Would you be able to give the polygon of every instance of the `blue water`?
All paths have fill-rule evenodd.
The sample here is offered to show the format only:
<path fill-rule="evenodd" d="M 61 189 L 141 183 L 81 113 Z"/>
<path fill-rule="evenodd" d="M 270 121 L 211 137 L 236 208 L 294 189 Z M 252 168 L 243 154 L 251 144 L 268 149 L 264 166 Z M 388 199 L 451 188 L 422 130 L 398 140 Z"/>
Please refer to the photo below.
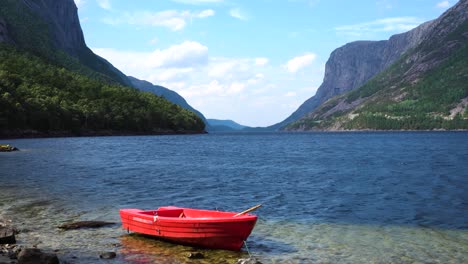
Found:
<path fill-rule="evenodd" d="M 223 134 L 171 136 L 108 137 L 2 140 L 23 150 L 15 153 L 0 153 L 0 213 L 22 220 L 29 230 L 23 235 L 25 242 L 32 240 L 46 248 L 62 248 L 62 258 L 77 262 L 93 260 L 95 250 L 113 250 L 118 252 L 118 261 L 124 263 L 184 262 L 180 254 L 190 249 L 135 236 L 126 235 L 118 226 L 112 228 L 71 233 L 56 231 L 55 226 L 68 220 L 86 220 L 95 219 L 119 221 L 118 209 L 128 207 L 149 209 L 167 205 L 234 211 L 241 211 L 261 202 L 264 206 L 256 212 L 260 219 L 249 241 L 250 252 L 267 263 L 386 262 L 408 263 L 422 262 L 460 263 L 468 260 L 468 132 L 429 132 L 361 133 L 325 133 L 291 134 L 281 133 Z M 215 252 L 207 251 L 207 264 L 223 254 L 228 264 L 247 253 Z"/>

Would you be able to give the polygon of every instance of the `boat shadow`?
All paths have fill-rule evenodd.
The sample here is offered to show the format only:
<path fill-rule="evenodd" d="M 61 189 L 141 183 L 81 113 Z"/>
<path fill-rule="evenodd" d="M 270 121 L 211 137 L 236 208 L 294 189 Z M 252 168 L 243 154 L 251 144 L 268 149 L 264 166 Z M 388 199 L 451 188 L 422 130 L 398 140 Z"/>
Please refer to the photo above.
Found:
<path fill-rule="evenodd" d="M 279 241 L 273 240 L 260 236 L 251 236 L 247 243 L 247 249 L 245 246 L 239 251 L 219 250 L 199 248 L 171 243 L 150 236 L 134 233 L 120 236 L 121 247 L 120 250 L 120 255 L 126 262 L 138 264 L 155 263 L 209 263 L 236 263 L 239 258 L 249 258 L 249 252 L 254 256 L 283 254 L 297 252 L 293 246 Z M 201 253 L 204 257 L 200 259 L 189 258 L 190 254 L 195 252 Z"/>
<path fill-rule="evenodd" d="M 235 251 L 221 250 L 205 249 L 182 245 L 172 243 L 157 239 L 150 236 L 140 234 L 132 233 L 120 237 L 121 247 L 119 251 L 121 256 L 126 262 L 139 264 L 154 263 L 206 263 L 236 263 L 238 259 L 248 257 L 248 253 L 245 251 Z M 201 258 L 189 258 L 190 254 L 195 252 L 201 253 L 203 257 Z"/>

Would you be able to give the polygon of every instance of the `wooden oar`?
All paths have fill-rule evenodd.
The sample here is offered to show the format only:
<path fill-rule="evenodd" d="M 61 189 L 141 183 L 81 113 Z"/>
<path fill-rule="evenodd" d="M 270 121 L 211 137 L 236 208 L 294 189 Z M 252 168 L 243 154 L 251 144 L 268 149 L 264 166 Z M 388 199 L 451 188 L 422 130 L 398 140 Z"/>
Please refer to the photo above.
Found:
<path fill-rule="evenodd" d="M 234 217 L 236 217 L 241 216 L 257 209 L 263 205 L 259 204 L 257 205 L 252 207 L 244 211 L 233 216 Z"/>

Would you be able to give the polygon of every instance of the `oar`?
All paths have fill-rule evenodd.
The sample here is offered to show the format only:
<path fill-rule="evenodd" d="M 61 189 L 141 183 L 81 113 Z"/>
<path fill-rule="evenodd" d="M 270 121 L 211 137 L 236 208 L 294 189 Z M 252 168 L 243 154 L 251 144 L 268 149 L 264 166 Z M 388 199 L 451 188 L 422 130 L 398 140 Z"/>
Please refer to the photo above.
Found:
<path fill-rule="evenodd" d="M 244 211 L 233 216 L 234 217 L 236 217 L 241 216 L 257 209 L 263 205 L 259 204 L 257 205 L 252 207 Z"/>

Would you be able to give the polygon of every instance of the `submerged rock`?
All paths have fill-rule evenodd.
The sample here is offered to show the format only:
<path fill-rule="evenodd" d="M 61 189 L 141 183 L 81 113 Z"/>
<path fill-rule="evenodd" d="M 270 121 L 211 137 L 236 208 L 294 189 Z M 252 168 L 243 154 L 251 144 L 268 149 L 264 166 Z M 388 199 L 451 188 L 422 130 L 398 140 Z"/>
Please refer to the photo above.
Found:
<path fill-rule="evenodd" d="M 11 146 L 7 144 L 8 145 L 0 145 L 0 152 L 5 152 L 18 151 L 19 149 L 13 146 Z"/>
<path fill-rule="evenodd" d="M 255 258 L 250 257 L 250 258 L 239 259 L 236 264 L 263 264 L 260 261 Z"/>
<path fill-rule="evenodd" d="M 18 255 L 18 264 L 59 264 L 59 261 L 57 255 L 52 253 L 45 253 L 38 249 L 34 248 L 25 248 L 27 249 L 22 249 Z"/>
<path fill-rule="evenodd" d="M 100 256 L 101 259 L 112 259 L 116 257 L 116 253 L 114 252 L 103 252 L 105 253 L 101 253 Z"/>
<path fill-rule="evenodd" d="M 15 237 L 16 231 L 14 228 L 7 226 L 0 226 L 0 244 L 14 244 L 16 243 L 16 239 Z"/>
<path fill-rule="evenodd" d="M 58 227 L 58 228 L 66 230 L 78 229 L 83 228 L 98 228 L 116 224 L 114 222 L 96 221 L 78 221 L 80 222 L 76 222 L 64 224 Z"/>

